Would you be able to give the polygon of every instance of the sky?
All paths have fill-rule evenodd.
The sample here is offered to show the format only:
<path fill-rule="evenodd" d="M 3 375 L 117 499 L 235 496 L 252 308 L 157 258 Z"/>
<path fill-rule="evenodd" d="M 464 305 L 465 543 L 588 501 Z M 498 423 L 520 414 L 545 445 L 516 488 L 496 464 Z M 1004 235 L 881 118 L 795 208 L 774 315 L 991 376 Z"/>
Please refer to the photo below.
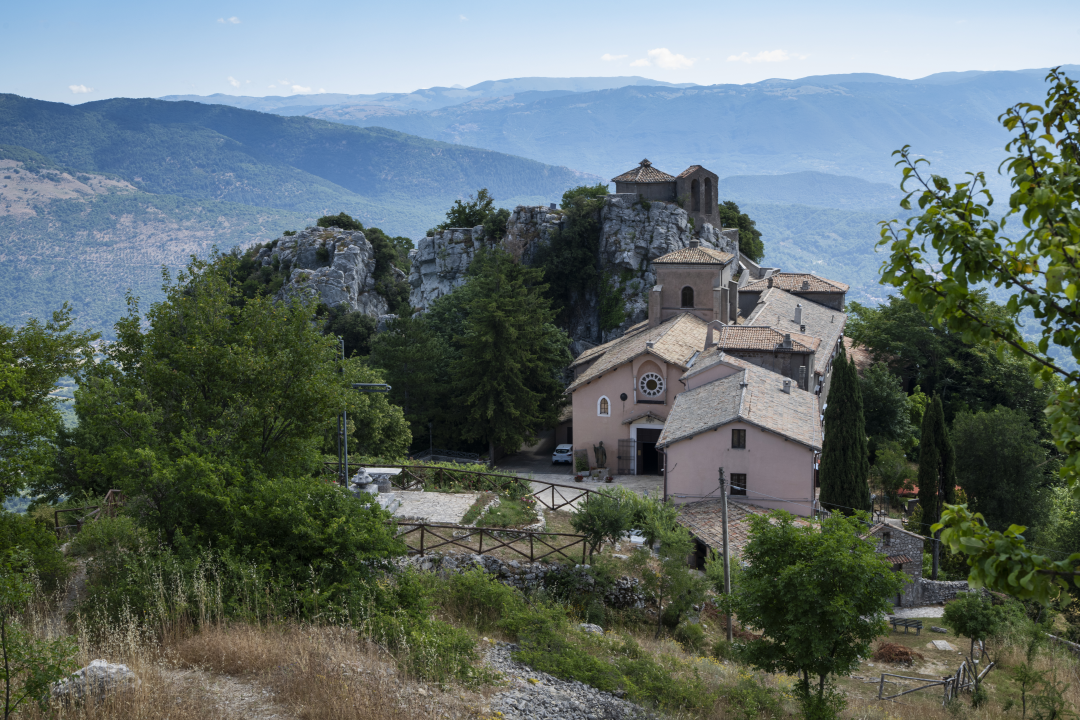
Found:
<path fill-rule="evenodd" d="M 1080 3 L 1054 3 L 1052 20 L 1039 25 L 1038 36 L 1018 25 L 1020 9 L 1015 2 L 951 0 L 892 2 L 787 1 L 666 3 L 623 0 L 619 3 L 395 0 L 391 2 L 309 0 L 305 3 L 237 0 L 169 2 L 37 0 L 7 3 L 0 17 L 0 92 L 71 104 L 114 97 L 156 97 L 173 94 L 287 95 L 324 92 L 350 93 L 405 92 L 435 86 L 471 85 L 486 80 L 534 76 L 559 77 L 638 75 L 675 83 L 744 83 L 821 74 L 870 72 L 912 79 L 944 71 L 1026 69 L 1080 62 Z"/>

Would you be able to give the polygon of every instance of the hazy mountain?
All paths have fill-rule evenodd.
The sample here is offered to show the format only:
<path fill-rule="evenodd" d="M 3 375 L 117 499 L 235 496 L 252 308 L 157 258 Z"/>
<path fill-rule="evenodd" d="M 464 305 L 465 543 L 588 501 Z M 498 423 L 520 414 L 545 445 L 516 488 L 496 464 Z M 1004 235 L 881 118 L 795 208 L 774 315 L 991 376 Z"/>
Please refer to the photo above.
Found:
<path fill-rule="evenodd" d="M 797 173 L 774 175 L 753 175 L 731 176 L 720 180 L 718 184 L 719 197 L 741 203 L 796 204 L 842 209 L 866 210 L 873 208 L 896 208 L 904 194 L 896 186 L 883 183 L 872 183 L 860 178 L 809 171 Z"/>
<path fill-rule="evenodd" d="M 177 268 L 191 255 L 277 237 L 284 230 L 304 227 L 322 214 L 345 211 L 392 234 L 416 237 L 443 219 L 452 202 L 486 186 L 502 205 L 557 201 L 567 187 L 599 181 L 596 177 L 504 154 L 432 141 L 388 130 L 351 127 L 303 117 L 292 118 L 205 104 L 119 99 L 73 106 L 0 94 L 0 323 L 22 322 L 28 316 L 41 317 L 67 299 L 75 302 L 83 323 L 101 328 L 111 325 L 122 310 L 125 291 L 130 287 L 147 301 L 157 299 L 162 265 Z"/>
<path fill-rule="evenodd" d="M 434 87 L 406 93 L 382 93 L 351 95 L 335 93 L 310 93 L 286 96 L 255 97 L 214 94 L 209 96 L 189 95 L 170 95 L 159 98 L 168 101 L 191 101 L 210 104 L 217 104 L 285 115 L 303 115 L 323 107 L 345 105 L 384 106 L 404 110 L 433 110 L 466 102 L 476 99 L 533 92 L 544 93 L 577 93 L 637 85 L 679 87 L 691 87 L 692 83 L 674 84 L 636 76 L 619 77 L 550 78 L 538 77 L 485 81 L 469 87 Z"/>

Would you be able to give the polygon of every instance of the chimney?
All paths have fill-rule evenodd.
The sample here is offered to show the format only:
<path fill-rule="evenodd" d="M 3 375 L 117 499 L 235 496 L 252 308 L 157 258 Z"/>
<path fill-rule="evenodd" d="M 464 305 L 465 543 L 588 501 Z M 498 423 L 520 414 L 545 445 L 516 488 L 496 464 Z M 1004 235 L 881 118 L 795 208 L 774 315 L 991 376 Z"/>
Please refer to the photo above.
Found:
<path fill-rule="evenodd" d="M 801 324 L 800 327 L 800 333 L 805 334 L 806 330 L 806 326 L 805 324 Z"/>
<path fill-rule="evenodd" d="M 655 285 L 650 294 L 648 308 L 648 324 L 650 328 L 660 324 L 661 297 L 662 289 L 662 285 Z"/>
<path fill-rule="evenodd" d="M 719 336 L 722 331 L 723 323 L 719 321 L 711 321 L 707 328 L 706 349 L 719 344 Z"/>
<path fill-rule="evenodd" d="M 794 315 L 794 323 L 802 325 L 802 317 L 803 309 L 800 302 L 795 306 Z"/>
<path fill-rule="evenodd" d="M 649 349 L 653 349 L 655 345 L 655 341 L 650 340 L 646 342 L 646 348 Z"/>
<path fill-rule="evenodd" d="M 781 348 L 786 349 L 791 349 L 792 345 L 791 334 L 784 334 L 784 338 L 781 344 Z"/>
<path fill-rule="evenodd" d="M 698 248 L 700 245 L 700 241 L 697 237 L 691 239 L 689 242 L 689 247 L 692 248 Z"/>
<path fill-rule="evenodd" d="M 772 289 L 773 285 L 773 279 L 771 275 L 767 278 L 767 287 Z"/>
<path fill-rule="evenodd" d="M 807 291 L 811 288 L 809 288 L 809 283 L 808 279 L 804 279 L 801 286 L 801 290 L 806 291 Z"/>
<path fill-rule="evenodd" d="M 787 394 L 790 394 L 791 390 L 791 380 L 786 378 L 783 381 L 782 391 Z"/>
<path fill-rule="evenodd" d="M 550 203 L 550 210 L 556 210 L 556 203 Z"/>

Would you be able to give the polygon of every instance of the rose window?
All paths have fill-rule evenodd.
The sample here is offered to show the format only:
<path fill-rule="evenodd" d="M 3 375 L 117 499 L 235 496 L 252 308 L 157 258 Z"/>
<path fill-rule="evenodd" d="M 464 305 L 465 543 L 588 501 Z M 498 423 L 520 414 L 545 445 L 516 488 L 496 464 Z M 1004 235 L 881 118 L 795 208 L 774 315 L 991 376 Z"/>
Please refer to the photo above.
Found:
<path fill-rule="evenodd" d="M 663 393 L 664 389 L 664 381 L 662 377 L 655 373 L 647 373 L 640 378 L 639 385 L 639 391 L 647 397 L 655 397 Z"/>

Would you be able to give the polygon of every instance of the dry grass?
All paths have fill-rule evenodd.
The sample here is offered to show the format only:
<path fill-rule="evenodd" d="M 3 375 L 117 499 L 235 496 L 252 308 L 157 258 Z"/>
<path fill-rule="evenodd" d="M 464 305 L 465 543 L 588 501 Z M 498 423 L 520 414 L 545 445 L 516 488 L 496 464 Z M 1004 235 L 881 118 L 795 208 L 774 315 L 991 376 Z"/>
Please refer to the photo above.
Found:
<path fill-rule="evenodd" d="M 910 648 L 900 644 L 892 642 L 885 641 L 879 643 L 875 649 L 871 657 L 875 661 L 909 666 L 913 665 L 916 659 L 921 660 L 925 659 L 922 654 Z"/>

